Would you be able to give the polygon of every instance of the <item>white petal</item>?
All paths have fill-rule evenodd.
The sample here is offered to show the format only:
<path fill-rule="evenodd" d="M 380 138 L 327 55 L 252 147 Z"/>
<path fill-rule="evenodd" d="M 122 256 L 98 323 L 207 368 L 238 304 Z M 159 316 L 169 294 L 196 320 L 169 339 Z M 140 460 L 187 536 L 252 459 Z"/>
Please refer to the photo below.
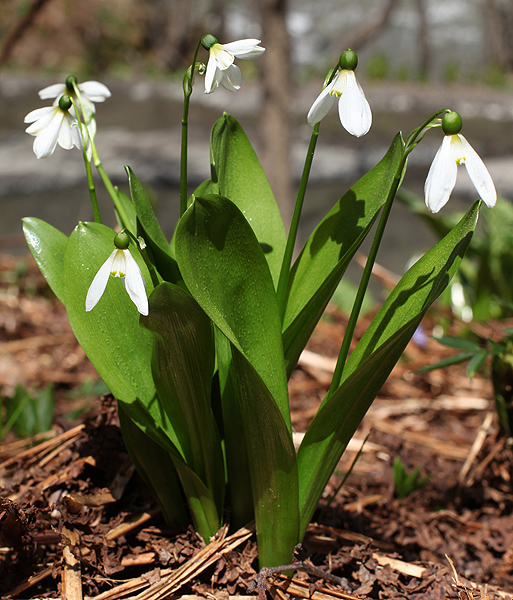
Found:
<path fill-rule="evenodd" d="M 429 210 L 434 213 L 438 212 L 447 202 L 456 182 L 457 172 L 457 166 L 451 151 L 451 136 L 445 135 L 442 144 L 436 154 L 429 171 L 425 184 L 425 201 Z"/>
<path fill-rule="evenodd" d="M 219 44 L 215 44 L 210 48 L 209 55 L 215 59 L 217 68 L 221 70 L 227 69 L 234 61 L 234 55 L 226 50 Z"/>
<path fill-rule="evenodd" d="M 259 47 L 261 40 L 255 39 L 245 39 L 222 45 L 223 49 L 229 52 L 235 56 L 242 59 L 251 59 L 259 56 L 265 52 L 265 48 Z"/>
<path fill-rule="evenodd" d="M 86 298 L 86 311 L 92 310 L 96 305 L 103 294 L 107 285 L 110 276 L 112 264 L 118 249 L 115 249 L 110 255 L 97 272 L 88 290 Z"/>
<path fill-rule="evenodd" d="M 205 93 L 210 93 L 214 91 L 218 86 L 219 82 L 216 76 L 217 71 L 218 73 L 217 64 L 215 58 L 211 56 L 208 61 L 205 75 Z"/>
<path fill-rule="evenodd" d="M 460 133 L 459 137 L 465 149 L 465 164 L 468 174 L 481 198 L 488 207 L 492 208 L 496 204 L 497 194 L 493 181 L 484 163 L 477 153 L 463 136 Z"/>
<path fill-rule="evenodd" d="M 308 123 L 313 127 L 317 123 L 321 121 L 326 115 L 333 104 L 335 97 L 330 95 L 330 93 L 333 88 L 333 82 L 328 86 L 325 87 L 314 102 L 308 113 L 307 118 Z"/>
<path fill-rule="evenodd" d="M 346 84 L 345 89 L 339 100 L 339 114 L 342 125 L 349 133 L 357 137 L 364 135 L 369 131 L 372 123 L 372 116 L 370 107 L 363 91 L 356 78 L 354 71 L 346 70 Z"/>
<path fill-rule="evenodd" d="M 220 82 L 223 87 L 230 91 L 236 91 L 240 89 L 242 82 L 242 75 L 240 69 L 236 65 L 232 64 L 229 68 L 225 70 L 220 72 Z"/>
<path fill-rule="evenodd" d="M 144 278 L 138 265 L 128 250 L 125 251 L 126 263 L 126 276 L 123 282 L 127 292 L 139 311 L 143 315 L 148 315 L 148 301 L 146 293 L 146 286 Z"/>
<path fill-rule="evenodd" d="M 57 83 L 59 84 L 54 84 L 47 87 L 39 91 L 38 95 L 42 99 L 56 98 L 66 93 L 66 88 L 65 84 Z"/>
<path fill-rule="evenodd" d="M 56 110 L 51 120 L 46 126 L 38 132 L 34 141 L 33 148 L 37 158 L 46 158 L 54 152 L 60 133 L 60 129 L 65 115 L 61 110 Z"/>
<path fill-rule="evenodd" d="M 24 120 L 25 123 L 32 123 L 41 119 L 46 118 L 50 121 L 53 116 L 55 109 L 52 105 L 51 107 L 45 107 L 34 110 L 27 114 Z M 34 126 L 30 126 L 28 129 L 32 128 Z"/>
<path fill-rule="evenodd" d="M 111 96 L 110 90 L 103 84 L 99 82 L 95 81 L 88 81 L 78 85 L 79 91 L 84 95 L 92 102 L 102 102 Z"/>

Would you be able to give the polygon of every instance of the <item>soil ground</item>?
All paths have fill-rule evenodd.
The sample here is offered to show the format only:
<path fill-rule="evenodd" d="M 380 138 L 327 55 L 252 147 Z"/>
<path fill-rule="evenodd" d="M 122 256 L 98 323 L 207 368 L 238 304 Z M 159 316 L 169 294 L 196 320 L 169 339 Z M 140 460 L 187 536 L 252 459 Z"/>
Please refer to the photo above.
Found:
<path fill-rule="evenodd" d="M 114 399 L 100 396 L 93 383 L 99 378 L 73 337 L 63 306 L 50 294 L 31 259 L 22 262 L 3 255 L 0 259 L 0 382 L 3 397 L 10 397 L 19 383 L 31 390 L 52 383 L 57 397 L 53 429 L 36 440 L 19 440 L 9 431 L 0 448 L 0 598 L 86 597 L 95 599 L 188 597 L 217 598 L 257 595 L 250 586 L 256 575 L 256 544 L 251 530 L 224 531 L 207 547 L 192 530 L 168 531 L 157 506 L 130 463 L 121 438 Z M 511 478 L 512 452 L 510 442 L 498 435 L 491 385 L 485 371 L 470 383 L 463 366 L 421 374 L 415 370 L 455 353 L 424 335 L 411 342 L 365 419 L 332 478 L 297 557 L 301 567 L 291 580 L 282 575 L 268 578 L 268 593 L 274 598 L 418 598 L 513 598 L 513 492 Z M 293 423 L 297 432 L 304 432 L 327 388 L 345 324 L 345 317 L 331 306 L 318 327 L 290 384 Z M 395 490 L 391 464 L 398 455 L 408 472 L 419 466 L 425 485 L 401 499 Z M 436 322 L 451 320 L 440 306 L 423 323 L 428 335 Z M 506 323 L 481 327 L 478 332 L 485 337 L 497 336 Z M 343 487 L 338 488 L 367 437 L 367 441 Z M 319 576 L 312 565 L 337 578 L 330 581 Z M 453 334 L 464 326 L 456 321 L 449 326 Z M 359 334 L 367 327 L 364 318 Z"/>

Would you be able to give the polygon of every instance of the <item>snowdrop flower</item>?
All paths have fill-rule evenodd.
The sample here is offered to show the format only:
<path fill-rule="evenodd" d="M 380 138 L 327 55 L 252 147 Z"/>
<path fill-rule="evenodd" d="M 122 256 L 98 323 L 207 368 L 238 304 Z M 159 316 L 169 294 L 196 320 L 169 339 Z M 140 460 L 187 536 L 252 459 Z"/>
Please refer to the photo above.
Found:
<path fill-rule="evenodd" d="M 205 93 L 210 93 L 217 89 L 219 83 L 229 91 L 236 91 L 240 89 L 242 81 L 242 75 L 239 68 L 234 64 L 234 58 L 249 59 L 260 56 L 266 49 L 259 46 L 260 40 L 256 39 L 246 39 L 233 42 L 226 44 L 220 44 L 214 36 L 209 34 L 204 36 L 201 41 L 204 48 L 209 51 L 209 58 L 205 75 Z"/>
<path fill-rule="evenodd" d="M 457 176 L 457 166 L 464 164 L 477 192 L 488 207 L 492 207 L 496 204 L 497 194 L 492 178 L 482 160 L 460 132 L 462 125 L 461 116 L 457 113 L 449 110 L 442 119 L 442 125 L 445 135 L 441 145 L 431 165 L 425 184 L 425 202 L 431 212 L 436 213 L 446 204 L 455 185 Z"/>
<path fill-rule="evenodd" d="M 58 143 L 65 150 L 73 147 L 82 148 L 82 139 L 77 119 L 69 96 L 65 95 L 60 98 L 53 106 L 37 109 L 30 112 L 24 119 L 24 123 L 32 123 L 25 131 L 35 137 L 33 148 L 35 154 L 38 159 L 50 156 L 54 151 Z"/>
<path fill-rule="evenodd" d="M 87 123 L 95 113 L 95 102 L 102 102 L 111 96 L 110 90 L 102 83 L 95 81 L 89 81 L 82 83 L 78 83 L 76 77 L 72 76 L 68 76 L 64 84 L 54 84 L 39 91 L 39 97 L 42 99 L 58 99 L 63 95 L 67 95 L 75 99 L 77 98 L 73 84 L 77 85 L 80 95 L 80 99 L 78 99 L 77 104 L 82 107 L 86 114 L 84 116 Z"/>
<path fill-rule="evenodd" d="M 355 71 L 358 60 L 356 53 L 349 49 L 341 54 L 339 62 L 340 69 L 336 74 L 331 82 L 322 91 L 313 104 L 307 116 L 308 123 L 313 126 L 324 118 L 330 109 L 337 96 L 339 99 L 338 107 L 341 124 L 351 134 L 357 137 L 365 135 L 371 127 L 372 117 L 370 106 L 360 85 L 356 78 Z"/>
<path fill-rule="evenodd" d="M 116 248 L 107 259 L 97 272 L 88 290 L 86 298 L 86 312 L 91 311 L 99 301 L 105 290 L 110 276 L 118 277 L 122 279 L 124 287 L 133 303 L 135 304 L 140 314 L 144 315 L 148 315 L 148 300 L 146 294 L 146 284 L 141 271 L 138 265 L 128 249 L 130 239 L 128 233 L 122 232 L 117 234 L 114 241 Z"/>

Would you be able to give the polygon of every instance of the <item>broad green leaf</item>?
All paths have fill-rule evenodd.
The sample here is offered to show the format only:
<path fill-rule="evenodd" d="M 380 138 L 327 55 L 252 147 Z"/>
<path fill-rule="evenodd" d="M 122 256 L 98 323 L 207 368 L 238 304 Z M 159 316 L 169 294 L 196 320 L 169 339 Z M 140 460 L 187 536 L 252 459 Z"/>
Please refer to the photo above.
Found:
<path fill-rule="evenodd" d="M 60 301 L 63 302 L 63 266 L 65 249 L 68 242 L 68 237 L 64 234 L 49 224 L 42 220 L 29 217 L 22 219 L 23 229 L 26 240 L 30 250 L 41 272 L 52 290 Z"/>
<path fill-rule="evenodd" d="M 350 439 L 410 340 L 427 310 L 445 288 L 456 271 L 471 239 L 477 220 L 479 205 L 478 200 L 455 228 L 422 258 L 412 266 L 399 282 L 375 317 L 346 363 L 342 384 L 330 397 L 325 399 L 306 433 L 298 452 L 298 462 L 300 490 L 301 537 L 305 531 L 324 488 Z"/>
<path fill-rule="evenodd" d="M 154 333 L 154 346 L 152 362 L 152 371 L 158 394 L 178 440 L 179 448 L 188 466 L 199 476 L 216 500 L 219 511 L 223 510 L 225 475 L 223 457 L 219 435 L 211 406 L 211 389 L 215 358 L 213 331 L 210 320 L 197 303 L 189 294 L 171 283 L 163 282 L 155 288 L 149 299 L 149 316 L 141 319 L 141 324 Z"/>
<path fill-rule="evenodd" d="M 212 321 L 251 363 L 265 383 L 278 405 L 286 423 L 290 426 L 287 384 L 283 358 L 280 317 L 273 282 L 263 253 L 252 229 L 238 208 L 228 199 L 216 196 L 205 198 L 196 197 L 180 220 L 176 232 L 176 255 L 181 274 L 190 292 Z"/>
<path fill-rule="evenodd" d="M 260 567 L 269 567 L 291 563 L 295 546 L 298 542 L 299 513 L 298 506 L 298 479 L 296 455 L 290 432 L 265 384 L 247 359 L 232 345 L 233 358 L 240 396 L 242 417 L 251 479 Z"/>
<path fill-rule="evenodd" d="M 291 270 L 288 287 L 288 296 L 283 325 L 283 340 L 288 376 L 292 373 L 299 357 L 352 258 L 370 230 L 379 211 L 386 199 L 400 164 L 404 145 L 400 134 L 397 134 L 385 157 L 355 184 L 335 205 L 313 232 Z"/>
<path fill-rule="evenodd" d="M 214 125 L 211 134 L 211 192 L 228 198 L 238 207 L 252 227 L 266 257 L 275 285 L 278 281 L 286 240 L 286 235 L 281 215 L 264 171 L 243 129 L 234 117 L 225 113 Z M 201 188 L 201 194 L 203 198 L 205 189 Z"/>
<path fill-rule="evenodd" d="M 487 349 L 482 349 L 471 358 L 467 366 L 467 374 L 471 382 L 476 372 L 481 368 L 484 363 L 490 354 Z"/>
<path fill-rule="evenodd" d="M 129 166 L 124 166 L 128 175 L 131 195 L 140 228 L 138 228 L 137 235 L 142 235 L 153 256 L 157 269 L 163 277 L 167 280 L 175 283 L 180 280 L 180 275 L 175 261 L 171 254 L 170 246 L 160 226 L 156 217 L 152 206 L 143 187 Z"/>
<path fill-rule="evenodd" d="M 178 439 L 157 395 L 151 369 L 153 349 L 153 334 L 139 325 L 139 313 L 126 292 L 120 279 L 111 277 L 104 293 L 96 307 L 89 312 L 85 312 L 85 299 L 89 286 L 97 271 L 113 250 L 114 232 L 108 227 L 94 223 L 79 223 L 71 235 L 65 252 L 63 281 L 64 301 L 73 330 L 82 347 L 104 381 L 130 418 L 146 433 L 170 453 L 182 483 L 197 530 L 206 541 L 219 528 L 219 519 L 215 503 L 210 493 L 198 477 L 185 463 L 178 449 Z M 150 279 L 147 270 L 138 254 L 133 253 L 148 283 Z"/>

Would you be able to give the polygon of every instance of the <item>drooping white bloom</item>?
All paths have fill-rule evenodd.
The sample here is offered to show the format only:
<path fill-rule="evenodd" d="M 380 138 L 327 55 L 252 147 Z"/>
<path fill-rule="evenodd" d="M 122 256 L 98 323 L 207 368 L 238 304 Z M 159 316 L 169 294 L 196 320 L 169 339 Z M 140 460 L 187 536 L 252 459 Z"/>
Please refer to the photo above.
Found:
<path fill-rule="evenodd" d="M 105 290 L 110 276 L 118 277 L 122 279 L 126 291 L 138 310 L 143 315 L 148 315 L 148 300 L 146 294 L 146 284 L 140 268 L 128 249 L 120 249 L 116 248 L 100 268 L 96 274 L 88 290 L 86 298 L 86 311 L 92 310 L 97 304 Z"/>
<path fill-rule="evenodd" d="M 24 123 L 32 123 L 25 131 L 31 135 L 35 136 L 33 147 L 34 152 L 38 159 L 50 156 L 54 151 L 58 143 L 65 150 L 73 147 L 82 148 L 82 139 L 77 119 L 74 111 L 72 107 L 67 110 L 63 110 L 57 103 L 52 106 L 38 109 L 31 111 L 24 119 Z"/>
<path fill-rule="evenodd" d="M 234 58 L 251 59 L 260 56 L 266 49 L 259 46 L 260 40 L 256 39 L 245 39 L 225 44 L 221 44 L 216 41 L 208 48 L 209 52 L 209 58 L 205 75 L 205 92 L 210 93 L 217 89 L 220 84 L 230 91 L 236 91 L 241 88 L 242 76 L 240 70 L 234 63 Z M 205 36 L 205 38 L 209 37 L 214 40 L 213 36 Z"/>
<path fill-rule="evenodd" d="M 342 69 L 337 72 L 332 82 L 323 89 L 313 104 L 307 116 L 308 123 L 313 126 L 324 118 L 330 109 L 337 96 L 339 99 L 338 107 L 341 124 L 349 133 L 357 137 L 365 135 L 370 129 L 372 122 L 372 114 L 369 104 L 353 70 Z"/>
<path fill-rule="evenodd" d="M 103 102 L 112 95 L 110 91 L 103 83 L 95 81 L 89 81 L 77 84 L 80 94 L 87 123 L 95 112 L 95 107 L 94 103 L 99 102 Z M 68 95 L 77 99 L 72 86 L 69 86 L 65 83 L 57 83 L 49 86 L 39 91 L 39 97 L 42 99 L 54 99 L 58 100 L 62 95 Z M 80 102 L 76 103 L 81 106 Z"/>
<path fill-rule="evenodd" d="M 492 178 L 482 160 L 463 135 L 458 133 L 451 135 L 445 135 L 441 145 L 431 165 L 425 184 L 425 202 L 431 212 L 436 213 L 446 204 L 455 185 L 457 176 L 457 166 L 464 164 L 477 192 L 486 205 L 491 208 L 496 204 L 497 194 Z"/>

